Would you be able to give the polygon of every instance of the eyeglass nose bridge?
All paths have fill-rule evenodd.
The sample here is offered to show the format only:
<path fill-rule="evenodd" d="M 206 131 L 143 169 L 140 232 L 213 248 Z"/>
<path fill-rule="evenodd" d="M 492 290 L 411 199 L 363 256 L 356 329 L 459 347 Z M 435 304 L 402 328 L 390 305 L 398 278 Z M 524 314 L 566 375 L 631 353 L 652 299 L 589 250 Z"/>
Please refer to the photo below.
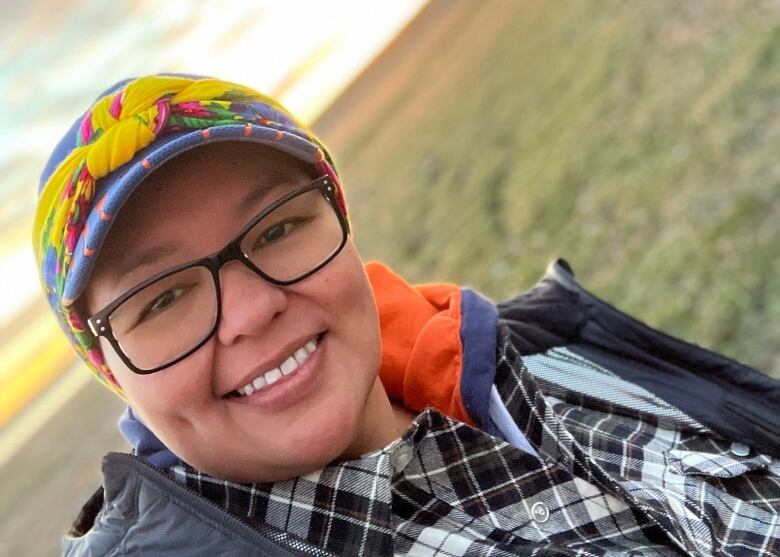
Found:
<path fill-rule="evenodd" d="M 207 266 L 210 270 L 218 286 L 219 284 L 219 270 L 228 263 L 235 260 L 240 262 L 256 275 L 256 271 L 246 259 L 239 246 L 240 239 L 236 239 L 218 252 L 205 258 L 207 262 Z"/>
<path fill-rule="evenodd" d="M 210 256 L 206 257 L 207 264 L 218 287 L 220 286 L 219 271 L 223 266 L 232 261 L 237 260 L 259 278 L 273 284 L 277 283 L 256 267 L 246 256 L 242 251 L 240 247 L 243 236 L 237 238 L 218 252 Z"/>
<path fill-rule="evenodd" d="M 231 242 L 220 251 L 207 258 L 208 259 L 213 272 L 217 272 L 227 263 L 234 260 L 238 260 L 245 263 L 243 254 L 240 249 L 239 245 L 239 241 L 238 239 Z"/>

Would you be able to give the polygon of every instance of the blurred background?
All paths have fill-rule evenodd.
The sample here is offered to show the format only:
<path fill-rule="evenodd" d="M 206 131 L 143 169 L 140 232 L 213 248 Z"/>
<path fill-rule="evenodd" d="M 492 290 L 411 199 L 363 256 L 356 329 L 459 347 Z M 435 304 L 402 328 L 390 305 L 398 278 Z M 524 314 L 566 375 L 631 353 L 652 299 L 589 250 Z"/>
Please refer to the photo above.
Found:
<path fill-rule="evenodd" d="M 0 132 L 0 496 L 0 555 L 56 554 L 60 537 L 100 481 L 100 457 L 109 450 L 127 450 L 115 427 L 122 405 L 77 364 L 40 296 L 29 240 L 39 173 L 57 139 L 105 87 L 124 77 L 162 71 L 185 71 L 238 81 L 275 95 L 312 125 L 334 154 L 346 188 L 358 246 L 366 258 L 383 260 L 412 281 L 446 280 L 473 285 L 498 301 L 531 287 L 554 257 L 566 257 L 583 286 L 645 322 L 780 377 L 780 3 L 715 0 L 682 3 L 674 1 L 398 0 L 384 2 L 204 1 L 0 1 L 0 96 L 4 103 Z"/>

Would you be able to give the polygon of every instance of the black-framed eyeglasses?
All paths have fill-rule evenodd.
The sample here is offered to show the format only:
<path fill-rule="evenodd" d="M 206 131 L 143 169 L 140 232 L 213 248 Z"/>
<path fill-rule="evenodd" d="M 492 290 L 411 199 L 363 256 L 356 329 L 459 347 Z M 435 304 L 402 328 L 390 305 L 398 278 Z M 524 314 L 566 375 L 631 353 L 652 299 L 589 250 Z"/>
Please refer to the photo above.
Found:
<path fill-rule="evenodd" d="M 237 236 L 221 250 L 209 256 L 177 266 L 149 278 L 122 295 L 87 320 L 93 334 L 107 339 L 124 363 L 133 371 L 140 374 L 149 374 L 167 368 L 192 354 L 210 339 L 219 325 L 221 313 L 219 269 L 229 261 L 238 260 L 263 279 L 275 285 L 288 286 L 309 277 L 330 262 L 344 247 L 349 233 L 348 224 L 339 206 L 335 186 L 329 177 L 323 176 L 285 195 L 268 206 L 248 223 Z"/>

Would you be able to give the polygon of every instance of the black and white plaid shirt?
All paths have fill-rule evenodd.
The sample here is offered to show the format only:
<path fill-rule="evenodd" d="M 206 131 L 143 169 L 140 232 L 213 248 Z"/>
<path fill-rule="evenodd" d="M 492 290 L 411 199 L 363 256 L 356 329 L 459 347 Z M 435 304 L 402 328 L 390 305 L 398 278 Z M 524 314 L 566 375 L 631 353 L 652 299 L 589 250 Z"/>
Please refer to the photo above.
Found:
<path fill-rule="evenodd" d="M 181 465 L 171 469 L 174 478 L 250 524 L 268 524 L 337 555 L 431 555 L 444 556 L 577 555 L 780 555 L 780 461 L 723 440 L 694 420 L 653 395 L 562 348 L 522 358 L 502 332 L 498 349 L 496 384 L 501 400 L 539 455 L 533 455 L 429 408 L 420 414 L 403 437 L 383 449 L 300 478 L 271 484 L 241 485 L 218 480 Z"/>

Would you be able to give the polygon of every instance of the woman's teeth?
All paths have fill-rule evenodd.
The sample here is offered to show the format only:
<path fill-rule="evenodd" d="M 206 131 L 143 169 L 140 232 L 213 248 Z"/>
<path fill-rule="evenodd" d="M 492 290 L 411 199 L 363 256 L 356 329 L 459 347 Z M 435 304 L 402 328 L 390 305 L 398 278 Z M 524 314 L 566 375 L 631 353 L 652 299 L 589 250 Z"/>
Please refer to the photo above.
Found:
<path fill-rule="evenodd" d="M 237 389 L 238 393 L 243 396 L 248 396 L 276 382 L 284 376 L 289 375 L 296 371 L 298 367 L 306 361 L 310 354 L 314 352 L 317 346 L 314 340 L 310 340 L 306 344 L 299 348 L 278 367 L 271 370 L 256 378 L 251 382 L 241 388 Z"/>

